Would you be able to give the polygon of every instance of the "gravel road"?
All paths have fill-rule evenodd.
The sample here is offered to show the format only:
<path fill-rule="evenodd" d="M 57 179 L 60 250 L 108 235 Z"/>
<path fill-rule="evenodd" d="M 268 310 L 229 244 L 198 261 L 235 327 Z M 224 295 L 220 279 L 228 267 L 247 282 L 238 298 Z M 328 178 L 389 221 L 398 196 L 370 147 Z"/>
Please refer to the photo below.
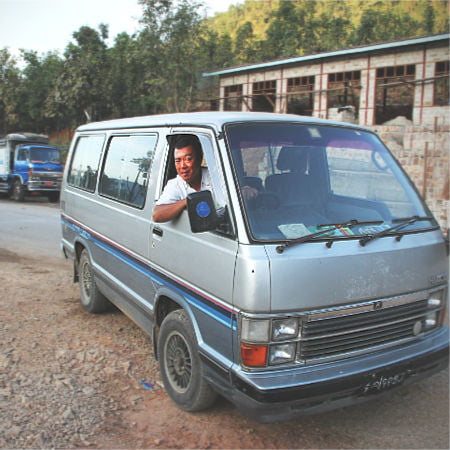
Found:
<path fill-rule="evenodd" d="M 264 425 L 255 423 L 245 418 L 227 401 L 221 400 L 208 412 L 189 414 L 181 411 L 171 402 L 162 386 L 150 339 L 119 311 L 101 315 L 89 315 L 79 305 L 78 286 L 72 283 L 71 263 L 55 255 L 51 246 L 48 254 L 29 248 L 20 251 L 20 232 L 9 245 L 7 238 L 0 241 L 0 449 L 32 448 L 59 449 L 86 448 L 108 449 L 181 448 L 226 449 L 291 448 L 385 448 L 449 449 L 449 371 L 444 371 L 423 382 L 397 390 L 388 397 L 345 409 L 277 424 Z M 44 203 L 33 205 L 47 216 L 44 227 L 59 220 L 57 208 Z M 0 200 L 0 230 L 7 219 L 6 212 L 10 209 Z"/>

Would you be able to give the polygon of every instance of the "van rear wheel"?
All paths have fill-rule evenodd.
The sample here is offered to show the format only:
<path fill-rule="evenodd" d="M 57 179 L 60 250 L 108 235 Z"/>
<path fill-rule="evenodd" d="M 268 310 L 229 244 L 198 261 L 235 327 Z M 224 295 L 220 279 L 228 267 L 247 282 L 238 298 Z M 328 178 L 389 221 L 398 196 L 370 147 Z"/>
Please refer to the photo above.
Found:
<path fill-rule="evenodd" d="M 83 250 L 80 257 L 78 268 L 79 279 L 80 297 L 81 303 L 84 309 L 91 313 L 101 313 L 110 309 L 111 305 L 109 301 L 99 290 L 96 284 L 91 261 L 87 250 Z"/>
<path fill-rule="evenodd" d="M 191 412 L 200 411 L 206 409 L 212 405 L 216 399 L 217 394 L 205 380 L 198 352 L 198 346 L 192 326 L 184 310 L 177 310 L 170 313 L 164 320 L 161 326 L 158 343 L 158 357 L 162 379 L 167 392 L 172 399 L 181 409 Z"/>

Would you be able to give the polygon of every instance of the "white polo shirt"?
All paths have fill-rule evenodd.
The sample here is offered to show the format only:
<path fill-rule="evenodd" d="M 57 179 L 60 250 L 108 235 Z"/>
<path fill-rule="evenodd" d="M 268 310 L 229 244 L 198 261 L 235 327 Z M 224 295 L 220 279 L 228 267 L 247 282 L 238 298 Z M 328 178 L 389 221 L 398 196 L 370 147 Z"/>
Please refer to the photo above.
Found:
<path fill-rule="evenodd" d="M 189 193 L 198 192 L 194 189 L 185 181 L 177 174 L 176 178 L 170 179 L 167 183 L 160 197 L 156 203 L 156 205 L 162 205 L 174 203 L 178 201 L 186 198 Z M 202 168 L 202 173 L 201 190 L 208 190 L 212 192 L 212 188 L 209 173 L 207 168 Z"/>

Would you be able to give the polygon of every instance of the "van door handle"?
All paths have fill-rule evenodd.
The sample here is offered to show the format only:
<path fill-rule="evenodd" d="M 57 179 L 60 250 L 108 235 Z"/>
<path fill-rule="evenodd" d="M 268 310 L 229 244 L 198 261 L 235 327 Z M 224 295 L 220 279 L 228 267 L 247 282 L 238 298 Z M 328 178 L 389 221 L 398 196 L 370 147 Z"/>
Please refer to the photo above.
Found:
<path fill-rule="evenodd" d="M 154 235 L 161 237 L 163 236 L 163 231 L 162 229 L 158 227 L 154 227 L 152 231 Z"/>

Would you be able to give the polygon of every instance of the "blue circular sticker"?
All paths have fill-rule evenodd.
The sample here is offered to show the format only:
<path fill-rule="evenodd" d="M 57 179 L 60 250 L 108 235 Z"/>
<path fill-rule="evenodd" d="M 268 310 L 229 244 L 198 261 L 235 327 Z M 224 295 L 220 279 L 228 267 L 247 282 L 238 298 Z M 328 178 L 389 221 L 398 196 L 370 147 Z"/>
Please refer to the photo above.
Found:
<path fill-rule="evenodd" d="M 208 217 L 211 211 L 209 206 L 207 202 L 203 201 L 197 204 L 196 209 L 197 215 L 202 218 Z"/>

